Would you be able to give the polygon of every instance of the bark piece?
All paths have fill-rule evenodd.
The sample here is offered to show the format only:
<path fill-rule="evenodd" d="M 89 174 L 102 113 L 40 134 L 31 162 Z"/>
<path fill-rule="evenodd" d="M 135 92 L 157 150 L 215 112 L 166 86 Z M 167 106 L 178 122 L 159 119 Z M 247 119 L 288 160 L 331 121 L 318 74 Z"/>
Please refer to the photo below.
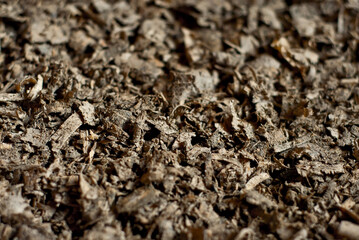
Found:
<path fill-rule="evenodd" d="M 337 229 L 337 234 L 341 237 L 343 237 L 349 239 L 358 239 L 359 237 L 359 225 L 352 223 L 348 221 L 341 221 Z"/>
<path fill-rule="evenodd" d="M 74 113 L 68 118 L 52 136 L 51 138 L 52 144 L 52 150 L 55 152 L 59 152 L 71 136 L 83 123 L 79 115 L 80 114 Z"/>

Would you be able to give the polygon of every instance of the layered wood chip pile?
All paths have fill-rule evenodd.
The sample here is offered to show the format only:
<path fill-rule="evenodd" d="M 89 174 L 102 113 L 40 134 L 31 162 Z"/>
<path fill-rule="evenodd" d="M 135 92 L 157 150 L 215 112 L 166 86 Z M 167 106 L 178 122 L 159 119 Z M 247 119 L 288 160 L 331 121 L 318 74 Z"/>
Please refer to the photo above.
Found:
<path fill-rule="evenodd" d="M 93 0 L 89 1 L 69 0 L 0 0 L 0 238 L 5 239 L 228 239 L 240 240 L 249 239 L 359 239 L 359 16 L 359 0 L 333 1 L 265 0 Z"/>

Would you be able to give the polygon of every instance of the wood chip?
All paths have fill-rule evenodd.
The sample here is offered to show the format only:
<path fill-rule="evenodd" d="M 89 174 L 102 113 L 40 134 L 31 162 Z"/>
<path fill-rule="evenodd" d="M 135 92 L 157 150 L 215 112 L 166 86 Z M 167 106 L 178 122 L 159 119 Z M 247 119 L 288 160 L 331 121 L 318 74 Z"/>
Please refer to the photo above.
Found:
<path fill-rule="evenodd" d="M 20 101 L 24 100 L 23 96 L 21 94 L 15 93 L 0 93 L 0 102 L 5 102 L 16 101 Z"/>
<path fill-rule="evenodd" d="M 83 123 L 79 115 L 80 114 L 74 113 L 68 118 L 52 136 L 51 138 L 52 144 L 52 149 L 55 153 L 56 152 L 60 151 L 63 146 L 68 140 L 71 136 Z"/>

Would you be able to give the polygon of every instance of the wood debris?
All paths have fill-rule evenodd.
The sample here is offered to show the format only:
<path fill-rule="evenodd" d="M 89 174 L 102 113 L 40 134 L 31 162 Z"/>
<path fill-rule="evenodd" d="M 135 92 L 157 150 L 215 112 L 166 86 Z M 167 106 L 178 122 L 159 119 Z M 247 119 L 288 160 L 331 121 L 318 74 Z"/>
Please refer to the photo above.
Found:
<path fill-rule="evenodd" d="M 359 54 L 358 0 L 295 1 L 273 0 L 264 1 L 236 0 L 149 0 L 34 1 L 0 1 L 0 239 L 300 239 L 358 239 L 359 213 Z"/>
<path fill-rule="evenodd" d="M 80 114 L 74 113 L 66 120 L 54 134 L 51 138 L 52 144 L 52 150 L 57 153 L 61 149 L 71 136 L 83 123 L 79 115 Z"/>

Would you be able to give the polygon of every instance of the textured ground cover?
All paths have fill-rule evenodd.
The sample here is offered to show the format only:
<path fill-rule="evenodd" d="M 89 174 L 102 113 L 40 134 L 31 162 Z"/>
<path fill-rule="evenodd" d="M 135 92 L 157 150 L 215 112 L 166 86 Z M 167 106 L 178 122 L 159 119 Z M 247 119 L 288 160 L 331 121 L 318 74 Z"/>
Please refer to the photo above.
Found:
<path fill-rule="evenodd" d="M 359 80 L 358 76 L 359 2 L 355 0 L 341 1 L 297 1 L 195 0 L 83 1 L 69 0 L 45 1 L 0 1 L 0 239 L 176 239 L 359 239 Z"/>

